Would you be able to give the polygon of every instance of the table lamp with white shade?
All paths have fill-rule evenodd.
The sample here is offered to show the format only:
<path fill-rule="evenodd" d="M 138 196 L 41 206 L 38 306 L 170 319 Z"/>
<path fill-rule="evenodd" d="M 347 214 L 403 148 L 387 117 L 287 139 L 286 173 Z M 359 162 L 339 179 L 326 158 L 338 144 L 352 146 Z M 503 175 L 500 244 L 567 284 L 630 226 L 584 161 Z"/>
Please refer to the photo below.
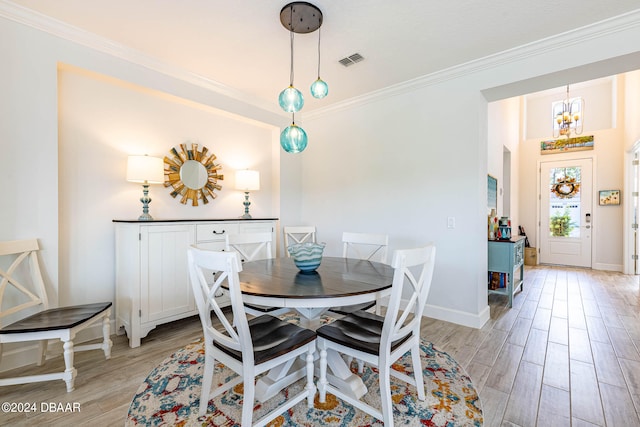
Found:
<path fill-rule="evenodd" d="M 254 170 L 250 170 L 238 170 L 235 174 L 235 186 L 236 190 L 242 190 L 245 194 L 245 199 L 243 203 L 245 209 L 244 214 L 239 218 L 250 219 L 252 218 L 249 212 L 250 201 L 249 200 L 249 191 L 256 191 L 260 189 L 260 181 L 259 172 Z"/>
<path fill-rule="evenodd" d="M 153 218 L 149 213 L 149 204 L 152 199 L 148 196 L 150 184 L 160 184 L 164 183 L 164 166 L 162 158 L 151 157 L 146 155 L 133 155 L 128 157 L 127 168 L 127 181 L 131 182 L 142 183 L 143 189 L 143 195 L 140 199 L 143 205 L 143 213 L 137 220 L 153 220 Z"/>

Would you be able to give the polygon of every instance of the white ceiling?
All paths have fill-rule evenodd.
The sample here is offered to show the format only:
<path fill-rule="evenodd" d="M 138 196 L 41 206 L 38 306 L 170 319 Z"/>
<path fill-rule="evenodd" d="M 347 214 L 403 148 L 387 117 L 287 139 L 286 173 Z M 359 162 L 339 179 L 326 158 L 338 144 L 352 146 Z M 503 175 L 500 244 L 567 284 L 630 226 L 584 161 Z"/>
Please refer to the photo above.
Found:
<path fill-rule="evenodd" d="M 610 18 L 640 8 L 639 0 L 604 1 L 600 0 L 466 0 L 446 1 L 424 0 L 312 0 L 323 11 L 321 77 L 329 84 L 329 97 L 317 101 L 309 95 L 308 87 L 317 77 L 317 32 L 295 36 L 295 84 L 305 95 L 307 111 L 367 93 Z M 289 84 L 289 32 L 280 24 L 279 13 L 288 0 L 15 0 L 0 2 L 22 6 L 108 39 L 152 57 L 243 93 L 244 98 L 255 99 L 257 103 L 277 103 L 277 94 Z M 337 60 L 357 52 L 364 56 L 365 60 L 349 67 L 342 66 Z"/>

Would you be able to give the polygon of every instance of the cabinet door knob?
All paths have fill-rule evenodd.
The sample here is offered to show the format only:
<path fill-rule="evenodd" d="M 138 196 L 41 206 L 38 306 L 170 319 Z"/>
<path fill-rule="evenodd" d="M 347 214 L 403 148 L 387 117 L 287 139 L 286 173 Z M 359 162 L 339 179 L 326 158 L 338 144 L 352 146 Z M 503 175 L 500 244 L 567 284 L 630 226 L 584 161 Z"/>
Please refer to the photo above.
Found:
<path fill-rule="evenodd" d="M 215 230 L 213 230 L 213 234 L 224 234 L 225 232 L 225 230 L 220 231 L 222 232 L 218 232 Z"/>

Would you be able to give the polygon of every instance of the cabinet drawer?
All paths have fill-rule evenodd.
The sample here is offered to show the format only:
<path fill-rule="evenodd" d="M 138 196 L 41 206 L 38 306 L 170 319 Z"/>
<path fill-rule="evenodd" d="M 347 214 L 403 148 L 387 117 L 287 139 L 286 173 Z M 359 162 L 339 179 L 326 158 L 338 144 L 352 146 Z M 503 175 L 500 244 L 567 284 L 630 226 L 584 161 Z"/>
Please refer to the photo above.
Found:
<path fill-rule="evenodd" d="M 218 224 L 198 224 L 196 227 L 196 238 L 197 242 L 210 241 L 216 241 L 220 240 L 224 242 L 226 234 L 237 234 L 239 231 L 239 227 L 237 223 L 233 224 L 225 223 Z"/>
<path fill-rule="evenodd" d="M 252 233 L 273 232 L 273 222 L 252 222 L 240 224 L 240 233 Z"/>

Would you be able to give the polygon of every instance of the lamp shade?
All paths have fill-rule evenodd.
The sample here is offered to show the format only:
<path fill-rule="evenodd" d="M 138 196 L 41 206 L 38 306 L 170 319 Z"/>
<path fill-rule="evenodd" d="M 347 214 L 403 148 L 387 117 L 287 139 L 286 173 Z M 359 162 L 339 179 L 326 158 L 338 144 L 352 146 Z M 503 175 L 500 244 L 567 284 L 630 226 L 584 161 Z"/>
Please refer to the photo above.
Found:
<path fill-rule="evenodd" d="M 127 181 L 133 182 L 153 184 L 160 184 L 164 183 L 164 166 L 162 158 L 151 157 L 146 155 L 133 155 L 128 157 L 127 168 Z"/>
<path fill-rule="evenodd" d="M 235 174 L 235 186 L 236 190 L 247 191 L 255 191 L 260 189 L 260 181 L 259 172 L 254 170 L 238 170 Z"/>

